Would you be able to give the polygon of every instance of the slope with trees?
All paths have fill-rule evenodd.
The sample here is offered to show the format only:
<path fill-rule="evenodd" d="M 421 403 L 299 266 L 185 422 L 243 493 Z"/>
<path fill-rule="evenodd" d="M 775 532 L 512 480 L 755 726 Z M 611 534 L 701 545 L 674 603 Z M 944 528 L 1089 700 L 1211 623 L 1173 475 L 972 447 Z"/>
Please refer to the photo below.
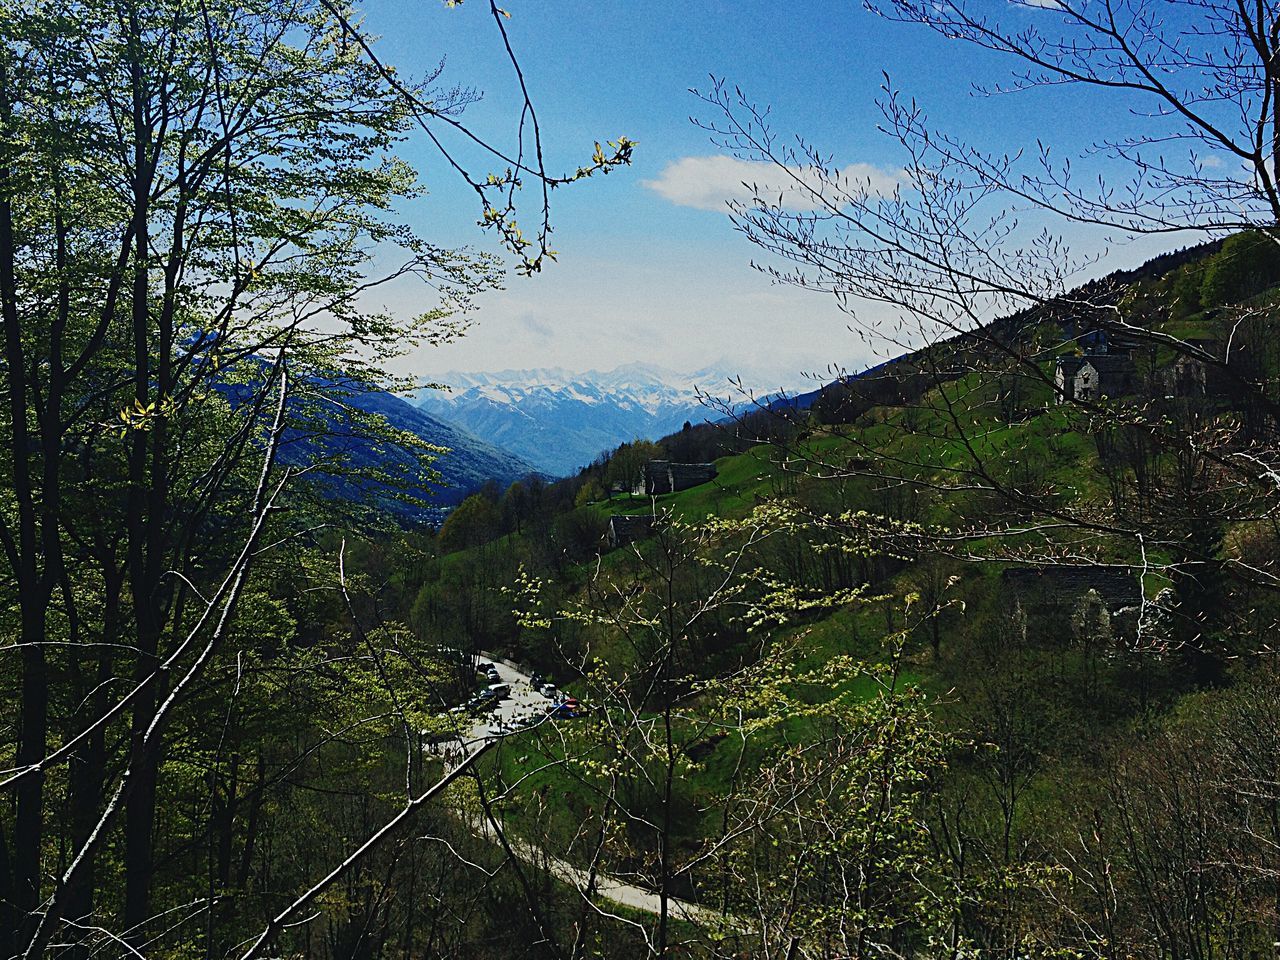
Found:
<path fill-rule="evenodd" d="M 468 92 L 400 78 L 377 58 L 346 3 L 87 2 L 56 6 L 18 1 L 0 8 L 0 321 L 3 325 L 3 546 L 4 722 L 0 732 L 5 804 L 0 819 L 0 956 L 158 952 L 198 947 L 208 955 L 279 948 L 279 937 L 311 937 L 291 922 L 315 882 L 367 884 L 349 841 L 379 831 L 416 779 L 387 781 L 385 764 L 370 767 L 361 741 L 406 745 L 399 683 L 430 681 L 432 665 L 396 649 L 395 630 L 380 635 L 367 662 L 335 628 L 345 621 L 339 543 L 320 541 L 336 517 L 317 496 L 317 477 L 361 471 L 378 487 L 421 498 L 438 448 L 332 390 L 333 383 L 386 384 L 382 364 L 406 347 L 451 336 L 460 311 L 501 276 L 494 257 L 438 247 L 396 220 L 394 206 L 419 191 L 414 172 L 394 155 L 409 131 L 467 133 L 459 118 Z M 474 174 L 441 143 L 493 231 L 528 272 L 545 262 L 549 206 L 526 236 L 514 223 L 514 179 L 551 188 L 627 161 L 626 141 L 564 177 L 483 144 L 482 161 L 511 167 L 505 176 Z M 363 788 L 315 845 L 289 821 L 342 771 Z M 399 318 L 368 309 L 366 294 L 391 278 L 426 280 L 438 303 L 421 317 Z M 349 462 L 342 445 L 353 436 L 384 447 L 387 468 Z M 301 439 L 321 436 L 308 457 L 290 456 Z M 361 934 L 353 905 L 351 922 L 337 940 Z"/>

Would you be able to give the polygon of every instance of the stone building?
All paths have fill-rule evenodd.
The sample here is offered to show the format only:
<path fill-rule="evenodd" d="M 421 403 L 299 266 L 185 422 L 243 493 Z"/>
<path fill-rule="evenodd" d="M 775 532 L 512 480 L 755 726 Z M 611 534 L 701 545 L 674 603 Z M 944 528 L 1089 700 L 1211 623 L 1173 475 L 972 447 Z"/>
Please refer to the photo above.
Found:
<path fill-rule="evenodd" d="M 679 463 L 662 460 L 650 460 L 642 467 L 632 492 L 637 495 L 651 496 L 679 491 L 711 481 L 717 476 L 717 469 L 714 463 Z"/>
<path fill-rule="evenodd" d="M 1199 357 L 1181 353 L 1177 358 L 1164 372 L 1165 386 L 1167 394 L 1174 397 L 1190 398 L 1211 396 L 1222 393 L 1226 386 L 1224 373 L 1219 366 L 1207 362 Z M 1221 341 L 1206 339 L 1189 339 L 1184 343 L 1199 352 L 1215 358 L 1223 357 L 1223 346 Z"/>
<path fill-rule="evenodd" d="M 610 548 L 615 549 L 647 538 L 652 532 L 655 521 L 655 517 L 651 515 L 616 515 L 610 517 L 607 535 L 607 541 Z"/>
<path fill-rule="evenodd" d="M 1091 590 L 1095 593 L 1112 613 L 1141 605 L 1142 589 L 1138 577 L 1128 569 L 1078 565 L 1061 565 L 1057 566 L 1007 568 L 1002 573 L 1002 580 L 1008 591 L 1020 599 L 1075 602 Z"/>
<path fill-rule="evenodd" d="M 1143 608 L 1142 584 L 1135 572 L 1122 568 L 1075 565 L 1007 569 L 1001 573 L 1006 601 L 1022 612 L 1024 624 L 1035 623 L 1040 631 L 1065 639 L 1083 626 L 1082 620 L 1091 604 L 1102 619 L 1091 621 L 1096 634 L 1129 641 L 1137 636 Z"/>
<path fill-rule="evenodd" d="M 1055 393 L 1059 403 L 1078 401 L 1096 401 L 1104 397 L 1111 398 L 1125 396 L 1134 392 L 1136 380 L 1136 367 L 1132 357 L 1125 353 L 1110 353 L 1079 356 L 1064 356 L 1057 359 L 1055 374 Z"/>

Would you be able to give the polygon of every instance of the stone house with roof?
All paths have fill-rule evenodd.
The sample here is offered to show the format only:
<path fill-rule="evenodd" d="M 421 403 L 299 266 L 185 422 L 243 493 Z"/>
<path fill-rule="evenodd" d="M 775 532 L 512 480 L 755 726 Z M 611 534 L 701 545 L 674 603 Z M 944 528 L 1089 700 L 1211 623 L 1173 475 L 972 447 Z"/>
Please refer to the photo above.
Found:
<path fill-rule="evenodd" d="M 1220 367 L 1188 353 L 1180 353 L 1173 363 L 1164 371 L 1166 392 L 1171 396 L 1186 398 L 1203 397 L 1221 394 L 1226 388 L 1226 379 Z M 1212 339 L 1189 339 L 1183 342 L 1196 351 L 1220 360 L 1224 354 L 1222 341 Z"/>
<path fill-rule="evenodd" d="M 1140 605 L 1142 600 L 1142 587 L 1137 575 L 1130 569 L 1092 565 L 1064 564 L 1053 566 L 1025 567 L 1011 567 L 1002 571 L 1001 578 L 1007 591 L 1020 597 L 1063 598 L 1073 601 L 1093 590 L 1111 612 Z"/>
<path fill-rule="evenodd" d="M 1055 566 L 1013 567 L 1001 572 L 1004 597 L 1054 631 L 1068 626 L 1084 602 L 1092 596 L 1105 612 L 1105 618 L 1113 636 L 1132 638 L 1137 634 L 1143 601 L 1142 583 L 1136 571 L 1124 568 L 1093 565 L 1064 564 Z"/>
<path fill-rule="evenodd" d="M 1059 403 L 1078 401 L 1093 402 L 1105 397 L 1112 399 L 1134 393 L 1136 382 L 1136 366 L 1131 356 L 1126 353 L 1108 353 L 1079 356 L 1064 356 L 1057 359 L 1054 378 L 1055 394 Z"/>
<path fill-rule="evenodd" d="M 663 460 L 650 460 L 642 467 L 632 492 L 636 495 L 652 496 L 679 491 L 714 480 L 718 472 L 714 463 L 680 463 Z"/>

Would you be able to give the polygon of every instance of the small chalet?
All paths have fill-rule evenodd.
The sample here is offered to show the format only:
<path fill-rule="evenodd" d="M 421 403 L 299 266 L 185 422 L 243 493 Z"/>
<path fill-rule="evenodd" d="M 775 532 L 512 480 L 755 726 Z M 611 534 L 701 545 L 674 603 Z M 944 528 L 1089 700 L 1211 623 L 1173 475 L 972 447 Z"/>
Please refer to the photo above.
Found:
<path fill-rule="evenodd" d="M 642 467 L 632 492 L 637 495 L 651 496 L 679 491 L 711 481 L 717 476 L 717 469 L 714 463 L 679 463 L 662 460 L 650 460 Z"/>

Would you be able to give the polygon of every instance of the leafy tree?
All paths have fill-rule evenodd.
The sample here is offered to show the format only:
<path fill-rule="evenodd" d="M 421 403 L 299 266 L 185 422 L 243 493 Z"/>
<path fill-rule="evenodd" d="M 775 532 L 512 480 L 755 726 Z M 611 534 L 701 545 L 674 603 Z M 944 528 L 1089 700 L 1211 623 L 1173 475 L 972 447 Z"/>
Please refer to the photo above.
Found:
<path fill-rule="evenodd" d="M 494 539 L 500 530 L 500 514 L 491 500 L 481 494 L 473 494 L 451 512 L 440 529 L 437 540 L 442 551 L 451 552 L 482 545 Z"/>
<path fill-rule="evenodd" d="M 1177 271 L 1173 278 L 1170 290 L 1170 294 L 1173 301 L 1172 314 L 1178 318 L 1183 318 L 1199 312 L 1202 308 L 1202 288 L 1204 281 L 1204 270 L 1202 264 L 1190 264 Z"/>
<path fill-rule="evenodd" d="M 607 525 L 607 521 L 597 508 L 587 506 L 570 510 L 559 515 L 553 520 L 550 533 L 552 542 L 559 552 L 557 558 L 558 562 L 579 562 L 597 554 L 602 547 Z"/>
<path fill-rule="evenodd" d="M 532 502 L 532 498 L 528 488 L 522 481 L 516 481 L 511 484 L 503 494 L 499 504 L 503 527 L 508 532 L 522 533 L 530 517 Z"/>
<path fill-rule="evenodd" d="M 665 450 L 659 445 L 649 441 L 637 440 L 630 443 L 622 443 L 610 458 L 604 474 L 604 485 L 609 488 L 618 487 L 629 492 L 636 485 L 642 466 L 650 460 L 663 458 Z"/>
<path fill-rule="evenodd" d="M 346 2 L 76 0 L 59 6 L 16 0 L 0 8 L 0 431 L 7 454 L 0 472 L 1 616 L 17 643 L 3 650 L 7 724 L 0 735 L 7 798 L 0 829 L 0 956 L 41 955 L 50 942 L 113 943 L 131 952 L 164 936 L 170 911 L 195 900 L 211 906 L 234 875 L 224 853 L 250 811 L 266 815 L 264 773 L 244 805 L 226 784 L 228 758 L 202 739 L 222 692 L 228 735 L 244 736 L 234 755 L 270 766 L 275 744 L 261 728 L 240 729 L 233 691 L 244 689 L 242 669 L 277 656 L 298 638 L 268 586 L 320 572 L 331 588 L 341 571 L 291 555 L 339 515 L 322 504 L 323 477 L 351 472 L 342 443 L 349 433 L 381 443 L 388 455 L 381 479 L 420 493 L 438 451 L 355 409 L 350 394 L 381 381 L 384 361 L 408 347 L 453 336 L 472 298 L 499 280 L 493 257 L 440 248 L 397 221 L 392 209 L 419 190 L 413 171 L 392 154 L 413 128 L 459 127 L 469 93 L 402 81 L 379 60 Z M 476 190 L 486 222 L 530 271 L 543 264 L 548 227 L 524 237 L 514 220 L 514 179 L 559 185 L 625 164 L 631 145 L 622 143 L 566 176 L 551 176 L 538 159 L 489 178 L 452 166 Z M 441 299 L 420 317 L 395 317 L 365 308 L 363 294 L 387 278 L 374 274 L 374 254 L 400 259 L 391 276 L 429 280 Z M 170 882 L 174 860 L 156 856 L 175 803 L 209 812 L 183 850 L 219 863 L 209 883 Z M 214 755 L 206 790 L 193 773 Z"/>
<path fill-rule="evenodd" d="M 592 477 L 580 488 L 575 498 L 575 506 L 584 506 L 600 502 L 607 499 L 607 495 L 598 481 Z"/>

